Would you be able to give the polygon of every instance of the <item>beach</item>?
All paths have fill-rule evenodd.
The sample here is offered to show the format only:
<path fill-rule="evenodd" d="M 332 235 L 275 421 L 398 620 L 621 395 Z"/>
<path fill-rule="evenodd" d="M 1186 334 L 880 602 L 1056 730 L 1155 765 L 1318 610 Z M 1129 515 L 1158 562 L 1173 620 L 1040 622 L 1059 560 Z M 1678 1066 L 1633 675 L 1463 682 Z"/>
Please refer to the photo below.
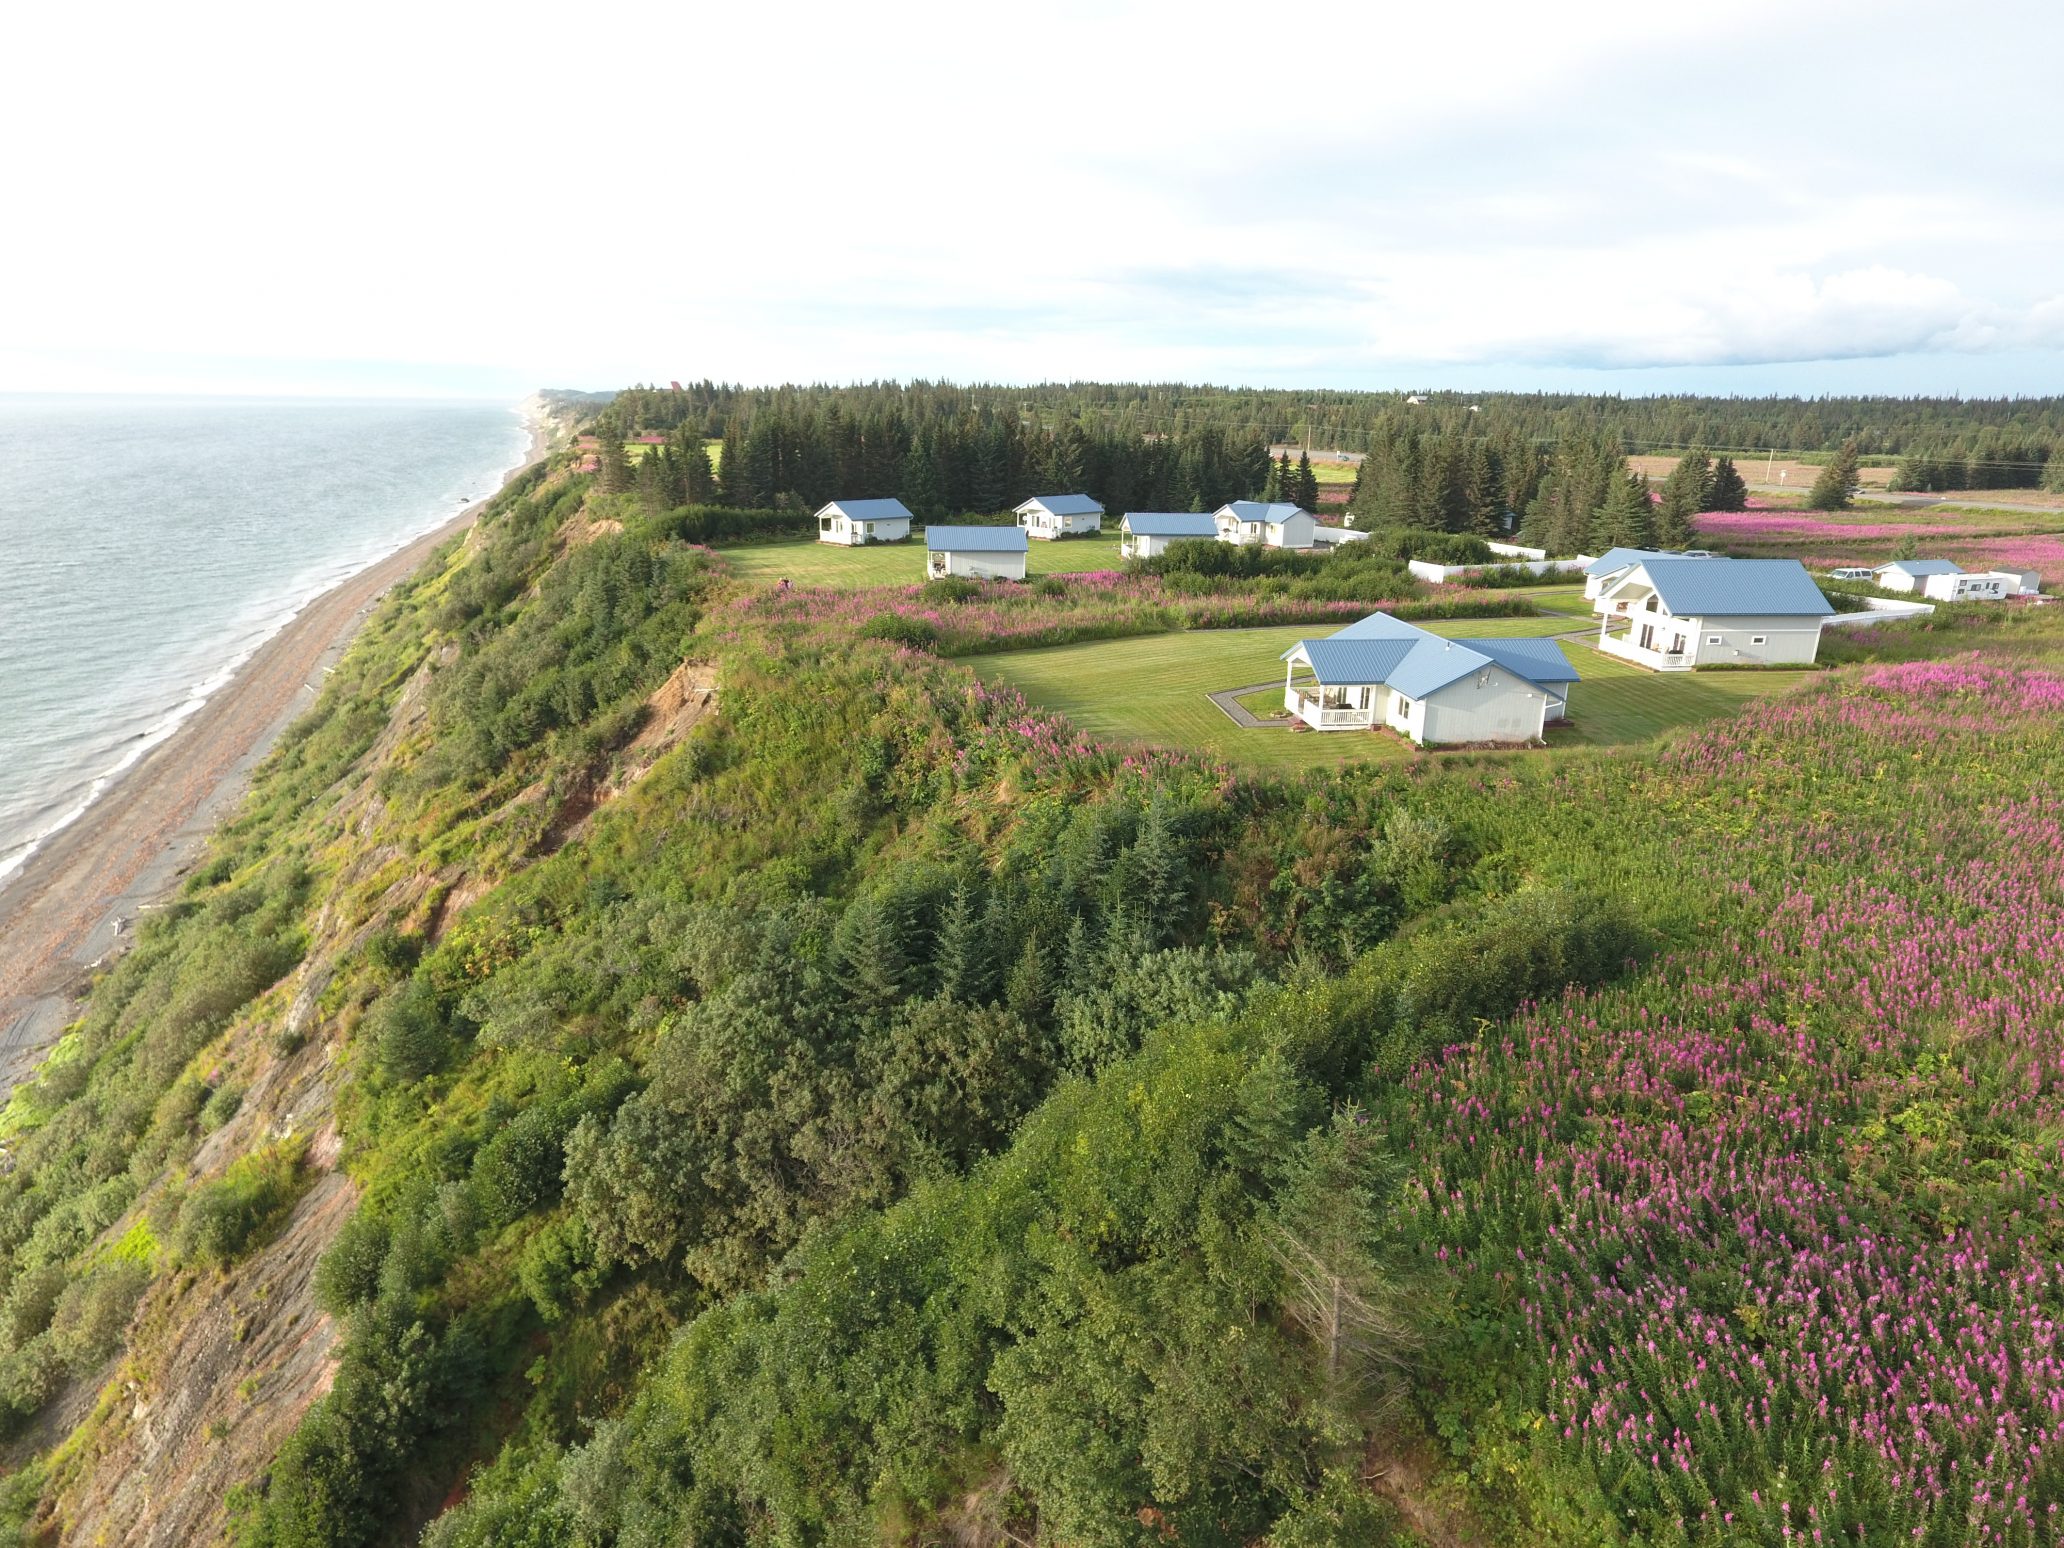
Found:
<path fill-rule="evenodd" d="M 99 967 L 129 939 L 139 918 L 164 899 L 193 865 L 211 832 L 244 794 L 250 773 L 289 724 L 313 703 L 323 679 L 380 598 L 480 516 L 483 501 L 314 598 L 256 651 L 240 670 L 167 738 L 129 769 L 71 824 L 52 835 L 0 889 L 0 1098 L 30 1072 L 73 1017 L 76 1000 Z M 510 479 L 541 458 L 548 444 L 548 428 L 532 419 L 528 451 Z"/>

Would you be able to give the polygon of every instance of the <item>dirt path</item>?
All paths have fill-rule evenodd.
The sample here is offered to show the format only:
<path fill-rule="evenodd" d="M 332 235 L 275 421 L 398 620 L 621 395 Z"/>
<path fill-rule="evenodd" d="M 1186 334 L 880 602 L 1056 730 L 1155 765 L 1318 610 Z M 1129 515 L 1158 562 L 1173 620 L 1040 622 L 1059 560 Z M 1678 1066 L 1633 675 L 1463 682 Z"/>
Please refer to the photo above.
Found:
<path fill-rule="evenodd" d="M 0 890 L 0 1100 L 29 1072 L 63 1029 L 92 968 L 124 942 L 138 914 L 167 892 L 191 865 L 208 833 L 242 795 L 249 773 L 289 723 L 312 702 L 321 682 L 380 596 L 419 567 L 440 544 L 472 524 L 485 501 L 312 601 L 191 718 L 101 796 L 78 820 L 53 837 Z M 543 433 L 535 427 L 527 467 L 544 453 Z"/>

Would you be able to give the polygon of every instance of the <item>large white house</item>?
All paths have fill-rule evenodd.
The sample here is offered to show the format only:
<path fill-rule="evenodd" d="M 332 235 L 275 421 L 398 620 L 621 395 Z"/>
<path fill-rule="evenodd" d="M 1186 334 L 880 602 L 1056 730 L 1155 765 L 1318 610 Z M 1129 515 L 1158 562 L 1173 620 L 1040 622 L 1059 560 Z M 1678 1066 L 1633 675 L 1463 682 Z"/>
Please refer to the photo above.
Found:
<path fill-rule="evenodd" d="M 1213 515 L 1193 512 L 1129 512 L 1121 520 L 1121 556 L 1128 559 L 1148 559 L 1165 553 L 1171 544 L 1178 541 L 1196 539 L 1215 540 L 1219 533 Z"/>
<path fill-rule="evenodd" d="M 1627 547 L 1611 547 L 1603 554 L 1582 567 L 1585 575 L 1584 599 L 1595 601 L 1608 584 L 1645 560 L 1677 557 L 1707 559 L 1717 557 L 1704 550 L 1691 550 L 1680 553 Z"/>
<path fill-rule="evenodd" d="M 834 501 L 826 504 L 816 514 L 819 531 L 818 541 L 851 546 L 900 541 L 909 537 L 912 515 L 899 499 L 892 498 Z"/>
<path fill-rule="evenodd" d="M 1566 716 L 1569 685 L 1579 677 L 1558 645 L 1550 639 L 1446 639 L 1380 612 L 1322 639 L 1302 640 L 1285 653 L 1285 709 L 1304 724 L 1318 730 L 1390 728 L 1422 745 L 1532 742 L 1541 738 L 1548 723 Z"/>
<path fill-rule="evenodd" d="M 1221 541 L 1241 546 L 1262 546 L 1291 549 L 1308 549 L 1314 546 L 1317 521 L 1313 515 L 1294 504 L 1280 502 L 1236 501 L 1220 507 L 1214 514 L 1217 535 Z"/>
<path fill-rule="evenodd" d="M 1816 658 L 1822 627 L 1834 610 L 1802 565 L 1796 560 L 1664 557 L 1642 560 L 1610 581 L 1593 604 L 1601 619 L 1598 648 L 1642 665 L 1668 671 L 1714 665 L 1811 664 Z"/>
<path fill-rule="evenodd" d="M 1030 538 L 1051 539 L 1069 536 L 1094 534 L 1100 531 L 1104 507 L 1086 494 L 1035 496 L 1014 508 L 1020 524 Z"/>
<path fill-rule="evenodd" d="M 926 527 L 927 576 L 934 579 L 952 576 L 978 579 L 1026 579 L 1029 544 L 1026 532 L 1020 527 L 935 525 Z"/>

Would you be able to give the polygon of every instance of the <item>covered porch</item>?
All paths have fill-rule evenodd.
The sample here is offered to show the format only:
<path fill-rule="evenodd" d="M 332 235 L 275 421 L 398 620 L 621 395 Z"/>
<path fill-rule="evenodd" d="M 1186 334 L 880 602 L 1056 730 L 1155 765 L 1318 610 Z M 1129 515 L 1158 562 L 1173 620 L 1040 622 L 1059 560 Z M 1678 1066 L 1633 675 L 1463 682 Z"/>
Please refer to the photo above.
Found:
<path fill-rule="evenodd" d="M 1325 683 L 1320 681 L 1300 648 L 1286 659 L 1283 706 L 1289 715 L 1314 730 L 1373 729 L 1387 724 L 1392 693 L 1386 684 Z"/>
<path fill-rule="evenodd" d="M 1696 664 L 1695 625 L 1651 612 L 1607 613 L 1602 619 L 1596 646 L 1603 652 L 1657 671 L 1691 671 Z"/>

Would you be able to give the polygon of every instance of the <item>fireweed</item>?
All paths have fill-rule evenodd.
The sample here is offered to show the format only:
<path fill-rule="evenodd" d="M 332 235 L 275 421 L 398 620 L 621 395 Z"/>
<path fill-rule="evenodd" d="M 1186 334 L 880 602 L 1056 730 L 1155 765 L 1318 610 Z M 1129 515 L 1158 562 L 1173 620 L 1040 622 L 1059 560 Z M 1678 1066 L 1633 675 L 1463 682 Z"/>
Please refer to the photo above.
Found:
<path fill-rule="evenodd" d="M 1531 1009 L 1498 1038 L 1424 1064 L 1390 1098 L 1387 1116 L 1417 1166 L 1408 1214 L 1465 1305 L 1510 1318 L 1533 1360 L 1531 1396 L 1548 1450 L 1590 1474 L 1630 1530 L 1661 1543 L 1803 1542 L 2056 1543 L 2064 1483 L 2064 780 L 2064 677 L 2009 672 L 1970 660 L 1881 667 L 1709 727 L 1667 751 L 1654 778 L 1737 827 L 1719 857 L 1715 912 L 1741 924 L 1626 986 Z"/>

